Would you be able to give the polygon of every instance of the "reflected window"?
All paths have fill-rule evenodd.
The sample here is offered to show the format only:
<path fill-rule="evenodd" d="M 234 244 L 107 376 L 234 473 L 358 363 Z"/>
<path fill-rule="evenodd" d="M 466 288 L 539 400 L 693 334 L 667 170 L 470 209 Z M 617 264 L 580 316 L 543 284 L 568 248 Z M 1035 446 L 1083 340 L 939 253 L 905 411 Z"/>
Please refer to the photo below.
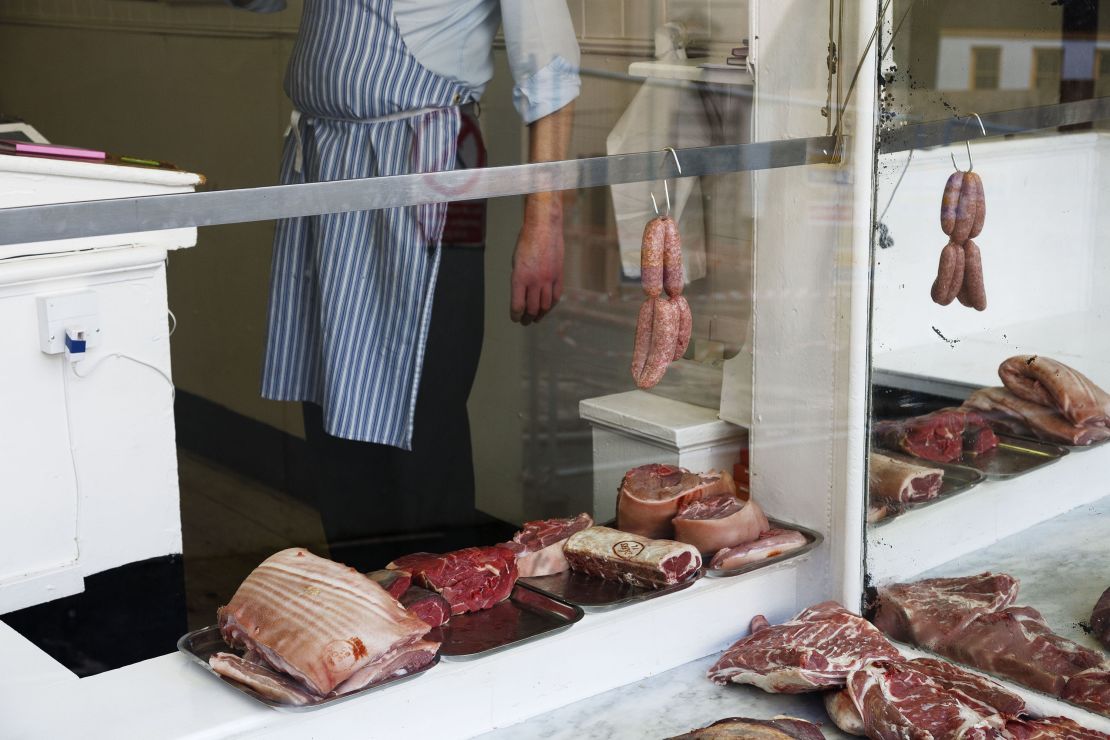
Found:
<path fill-rule="evenodd" d="M 1095 97 L 1101 97 L 1110 96 L 1110 50 L 1100 50 L 1096 52 L 1095 67 Z"/>
<path fill-rule="evenodd" d="M 990 47 L 972 47 L 971 64 L 971 77 L 972 89 L 979 90 L 991 90 L 999 88 L 1000 74 L 1001 48 L 996 46 Z"/>
<path fill-rule="evenodd" d="M 1061 79 L 1062 59 L 1062 50 L 1058 48 L 1042 48 L 1033 50 L 1033 63 L 1032 88 L 1042 93 L 1054 93 L 1058 91 Z"/>

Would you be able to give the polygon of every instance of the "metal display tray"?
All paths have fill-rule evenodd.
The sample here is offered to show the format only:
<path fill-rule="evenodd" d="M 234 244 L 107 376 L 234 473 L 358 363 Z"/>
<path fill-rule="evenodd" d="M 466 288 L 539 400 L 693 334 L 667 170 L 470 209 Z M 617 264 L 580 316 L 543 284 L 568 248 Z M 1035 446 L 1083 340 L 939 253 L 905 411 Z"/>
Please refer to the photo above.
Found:
<path fill-rule="evenodd" d="M 550 636 L 566 630 L 584 616 L 584 609 L 535 590 L 516 585 L 508 598 L 488 609 L 452 616 L 447 623 L 432 630 L 428 638 L 442 640 L 440 654 L 446 661 L 460 661 L 476 659 Z"/>
<path fill-rule="evenodd" d="M 935 463 L 901 453 L 884 450 L 878 453 L 923 467 L 940 469 L 944 471 L 941 488 L 937 496 L 927 501 L 916 503 L 900 504 L 879 499 L 873 503 L 882 502 L 892 510 L 886 518 L 869 526 L 881 526 L 905 513 L 928 507 L 971 489 L 987 478 L 986 474 L 979 470 L 959 464 Z"/>
<path fill-rule="evenodd" d="M 518 584 L 557 600 L 577 607 L 586 612 L 601 612 L 675 593 L 689 587 L 702 575 L 703 569 L 699 569 L 685 580 L 673 585 L 657 589 L 633 586 L 627 583 L 608 580 L 569 570 L 554 575 L 518 578 Z"/>
<path fill-rule="evenodd" d="M 214 676 L 226 684 L 258 701 L 283 712 L 306 712 L 329 706 L 418 677 L 438 663 L 440 659 L 438 653 L 432 661 L 417 670 L 398 675 L 394 675 L 355 691 L 342 695 L 325 697 L 306 705 L 291 705 L 278 702 L 263 696 L 244 684 L 220 676 L 210 666 L 208 660 L 211 655 L 220 652 L 239 653 L 228 646 L 223 639 L 217 626 L 210 626 L 184 634 L 177 643 L 178 650 L 185 654 Z"/>
<path fill-rule="evenodd" d="M 819 547 L 823 540 L 822 535 L 816 531 L 797 525 L 783 522 L 769 518 L 772 528 L 798 531 L 806 537 L 808 543 L 797 549 L 785 552 L 779 555 L 735 568 L 727 569 L 705 568 L 705 576 L 712 578 L 722 578 L 738 576 L 778 563 L 802 556 Z"/>
<path fill-rule="evenodd" d="M 1003 480 L 1015 478 L 1055 462 L 1070 453 L 1068 449 L 1059 445 L 1006 435 L 998 434 L 999 443 L 997 448 L 976 456 L 965 456 L 956 464 L 982 472 L 989 479 Z"/>

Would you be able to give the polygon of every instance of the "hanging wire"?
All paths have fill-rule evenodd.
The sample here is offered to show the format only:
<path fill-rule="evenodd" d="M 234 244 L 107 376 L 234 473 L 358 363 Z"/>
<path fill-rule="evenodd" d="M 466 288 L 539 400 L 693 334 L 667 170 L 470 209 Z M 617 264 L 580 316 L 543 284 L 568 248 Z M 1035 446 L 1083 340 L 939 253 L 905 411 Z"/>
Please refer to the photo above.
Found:
<path fill-rule="evenodd" d="M 665 176 L 663 180 L 665 194 L 666 214 L 667 218 L 671 216 L 672 208 L 668 182 Z M 678 174 L 682 174 L 681 164 L 677 156 L 676 150 L 672 147 L 666 147 L 663 151 L 672 154 Z M 656 215 L 660 215 L 658 204 L 653 192 L 649 191 L 650 195 Z M 661 167 L 665 164 L 665 159 Z"/>
<path fill-rule="evenodd" d="M 964 140 L 969 162 L 968 172 L 972 171 L 974 167 L 970 146 L 969 139 Z M 983 136 L 987 136 L 987 132 L 981 118 L 978 113 L 974 113 L 969 114 L 972 115 L 977 119 Z M 950 153 L 950 154 L 954 168 L 959 172 L 959 167 L 955 160 L 954 153 Z"/>

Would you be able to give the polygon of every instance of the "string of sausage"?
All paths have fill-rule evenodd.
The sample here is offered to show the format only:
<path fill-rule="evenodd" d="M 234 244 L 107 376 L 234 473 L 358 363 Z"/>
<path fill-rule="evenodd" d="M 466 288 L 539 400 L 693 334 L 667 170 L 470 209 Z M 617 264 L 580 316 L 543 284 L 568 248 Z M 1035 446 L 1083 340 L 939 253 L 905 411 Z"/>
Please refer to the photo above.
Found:
<path fill-rule="evenodd" d="M 981 233 L 986 215 L 985 193 L 981 179 L 977 173 L 958 171 L 948 178 L 943 194 L 940 214 L 942 231 L 951 238 L 941 253 L 937 275 L 931 290 L 932 300 L 945 307 L 957 298 L 961 304 L 983 312 L 987 305 L 980 249 L 972 239 Z"/>
<path fill-rule="evenodd" d="M 641 251 L 641 284 L 646 298 L 640 309 L 637 323 L 631 371 L 638 388 L 651 388 L 662 379 L 670 362 L 678 359 L 684 355 L 689 345 L 692 332 L 692 316 L 689 304 L 682 294 L 684 283 L 681 239 L 677 223 L 668 216 L 660 216 L 649 221 L 644 232 Z"/>

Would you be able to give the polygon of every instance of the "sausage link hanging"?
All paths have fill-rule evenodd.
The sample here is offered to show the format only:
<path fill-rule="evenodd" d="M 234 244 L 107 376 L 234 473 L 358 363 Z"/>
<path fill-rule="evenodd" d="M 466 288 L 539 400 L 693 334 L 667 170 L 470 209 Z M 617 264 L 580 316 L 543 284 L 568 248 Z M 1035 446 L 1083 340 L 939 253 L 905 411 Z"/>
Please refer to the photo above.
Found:
<path fill-rule="evenodd" d="M 677 222 L 667 216 L 664 221 L 663 283 L 666 293 L 672 298 L 681 295 L 684 287 L 683 257 L 681 237 Z"/>
<path fill-rule="evenodd" d="M 641 283 L 644 293 L 650 297 L 656 297 L 660 295 L 663 289 L 664 277 L 664 256 L 666 232 L 666 222 L 671 219 L 659 216 L 647 222 L 642 239 L 641 256 Z"/>
<path fill-rule="evenodd" d="M 960 290 L 963 283 L 965 254 L 962 245 L 950 241 L 942 250 L 939 262 L 937 276 L 932 287 L 931 296 L 933 301 L 943 306 L 949 305 L 956 297 Z"/>

